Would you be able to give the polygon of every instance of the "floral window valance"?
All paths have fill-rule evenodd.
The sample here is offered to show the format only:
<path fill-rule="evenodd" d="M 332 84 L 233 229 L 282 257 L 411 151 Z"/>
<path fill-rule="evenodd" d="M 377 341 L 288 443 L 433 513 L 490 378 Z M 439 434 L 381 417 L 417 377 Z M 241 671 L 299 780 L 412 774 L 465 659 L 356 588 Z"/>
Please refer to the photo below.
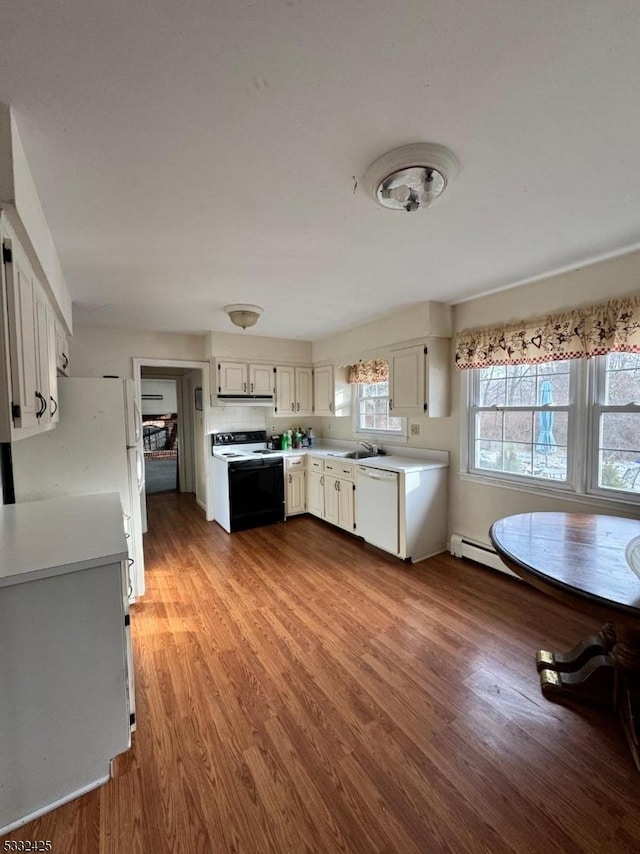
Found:
<path fill-rule="evenodd" d="M 387 382 L 389 378 L 389 370 L 388 359 L 377 359 L 350 365 L 349 380 L 349 384 L 367 384 Z"/>
<path fill-rule="evenodd" d="M 589 358 L 611 352 L 640 352 L 640 294 L 630 297 L 612 300 L 604 304 L 548 316 L 546 319 L 465 331 L 456 334 L 455 368 L 462 370 L 498 365 L 534 363 L 566 359 Z"/>

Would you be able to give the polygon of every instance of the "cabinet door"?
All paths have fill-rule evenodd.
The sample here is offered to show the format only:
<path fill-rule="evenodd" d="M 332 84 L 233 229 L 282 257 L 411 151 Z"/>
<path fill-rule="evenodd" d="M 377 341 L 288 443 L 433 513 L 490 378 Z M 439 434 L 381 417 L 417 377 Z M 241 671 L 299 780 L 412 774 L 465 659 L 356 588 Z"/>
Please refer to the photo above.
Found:
<path fill-rule="evenodd" d="M 243 395 L 248 393 L 247 365 L 243 363 L 219 361 L 218 366 L 218 394 L 227 395 Z"/>
<path fill-rule="evenodd" d="M 313 415 L 313 372 L 312 368 L 306 367 L 295 367 L 295 374 L 296 404 L 296 414 L 305 415 Z"/>
<path fill-rule="evenodd" d="M 56 330 L 57 343 L 56 346 L 57 368 L 58 373 L 69 377 L 69 358 L 68 339 L 66 334 L 57 323 Z"/>
<path fill-rule="evenodd" d="M 450 415 L 450 377 L 453 361 L 451 353 L 451 340 L 447 338 L 429 338 L 427 342 L 426 369 L 426 401 L 427 407 L 426 414 L 431 417 L 446 417 Z"/>
<path fill-rule="evenodd" d="M 333 368 L 332 364 L 314 369 L 314 402 L 315 406 L 314 411 L 315 415 L 334 415 Z"/>
<path fill-rule="evenodd" d="M 353 532 L 354 528 L 354 506 L 355 502 L 354 489 L 354 485 L 352 481 L 340 479 L 338 481 L 338 508 L 339 526 L 348 531 Z"/>
<path fill-rule="evenodd" d="M 305 470 L 295 470 L 286 473 L 286 515 L 289 516 L 305 512 L 306 507 L 305 496 Z"/>
<path fill-rule="evenodd" d="M 426 411 L 425 386 L 425 349 L 422 345 L 392 351 L 390 355 L 390 412 L 397 416 L 407 416 L 424 415 Z"/>
<path fill-rule="evenodd" d="M 9 334 L 11 365 L 12 402 L 15 413 L 20 412 L 14 419 L 14 428 L 32 428 L 38 425 L 37 413 L 42 407 L 36 396 L 37 379 L 36 325 L 32 275 L 26 259 L 15 243 L 10 247 L 6 242 L 2 245 L 10 254 L 11 260 L 5 261 L 9 322 Z"/>
<path fill-rule="evenodd" d="M 339 506 L 338 491 L 339 481 L 336 477 L 329 475 L 325 475 L 324 482 L 325 518 L 327 522 L 337 525 L 339 524 Z"/>
<path fill-rule="evenodd" d="M 49 310 L 48 302 L 38 281 L 34 277 L 33 284 L 33 289 L 35 309 L 36 335 L 36 395 L 41 404 L 39 419 L 39 425 L 45 426 L 51 423 L 51 413 L 53 408 L 51 404 L 49 358 L 50 354 L 49 339 Z"/>
<path fill-rule="evenodd" d="M 52 308 L 49 305 L 47 315 L 47 333 L 48 355 L 49 389 L 50 419 L 51 423 L 57 423 L 59 419 L 58 390 L 57 359 L 57 350 L 58 328 L 55 315 Z"/>
<path fill-rule="evenodd" d="M 320 472 L 313 470 L 308 472 L 307 485 L 307 506 L 308 512 L 321 518 L 324 518 L 324 475 Z"/>
<path fill-rule="evenodd" d="M 290 366 L 278 366 L 276 369 L 276 389 L 275 412 L 280 416 L 286 415 L 295 412 L 295 369 Z"/>
<path fill-rule="evenodd" d="M 273 369 L 273 365 L 259 365 L 251 364 L 249 367 L 249 394 L 272 395 L 273 391 L 274 376 Z"/>

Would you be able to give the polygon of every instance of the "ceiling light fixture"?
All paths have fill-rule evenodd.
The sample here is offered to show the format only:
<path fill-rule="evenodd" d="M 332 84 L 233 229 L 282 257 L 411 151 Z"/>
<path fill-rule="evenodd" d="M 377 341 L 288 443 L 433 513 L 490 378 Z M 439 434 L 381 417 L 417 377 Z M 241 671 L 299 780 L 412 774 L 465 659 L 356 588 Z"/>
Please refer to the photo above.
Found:
<path fill-rule="evenodd" d="M 263 312 L 263 308 L 259 306 L 250 304 L 231 304 L 224 307 L 224 311 L 228 314 L 233 324 L 244 329 L 255 325 L 258 319 Z"/>
<path fill-rule="evenodd" d="M 380 206 L 393 210 L 403 210 L 411 212 L 430 207 L 456 175 L 458 170 L 458 163 L 452 152 L 442 145 L 430 143 L 418 143 L 400 147 L 386 153 L 371 164 L 363 178 L 363 187 Z"/>

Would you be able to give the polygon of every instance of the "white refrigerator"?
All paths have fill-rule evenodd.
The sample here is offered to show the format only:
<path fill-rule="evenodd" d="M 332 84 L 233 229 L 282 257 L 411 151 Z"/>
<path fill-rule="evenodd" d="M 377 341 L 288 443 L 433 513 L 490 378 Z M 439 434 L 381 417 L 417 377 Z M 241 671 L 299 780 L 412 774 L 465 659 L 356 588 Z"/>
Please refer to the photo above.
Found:
<path fill-rule="evenodd" d="M 132 380 L 91 378 L 59 377 L 58 382 L 60 419 L 55 429 L 37 436 L 14 443 L 12 447 L 13 469 L 16 503 L 62 496 L 116 492 L 120 494 L 129 553 L 129 598 L 132 603 L 145 591 L 141 507 L 141 496 L 144 490 L 144 462 L 142 438 L 142 422 Z"/>

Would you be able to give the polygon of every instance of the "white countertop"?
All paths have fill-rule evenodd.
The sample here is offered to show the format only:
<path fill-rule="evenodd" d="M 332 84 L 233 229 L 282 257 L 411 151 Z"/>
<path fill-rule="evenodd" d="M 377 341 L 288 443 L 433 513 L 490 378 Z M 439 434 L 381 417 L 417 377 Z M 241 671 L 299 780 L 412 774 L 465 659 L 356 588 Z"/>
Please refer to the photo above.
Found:
<path fill-rule="evenodd" d="M 0 587 L 12 585 L 77 571 L 127 559 L 128 553 L 123 522 L 123 515 L 119 493 L 109 493 L 98 495 L 73 496 L 9 505 L 0 506 Z"/>
<path fill-rule="evenodd" d="M 343 455 L 348 452 L 335 447 L 328 447 L 321 444 L 304 449 L 282 452 L 284 457 L 297 456 L 307 454 L 328 459 L 340 459 L 358 466 L 401 472 L 422 471 L 432 469 L 448 467 L 448 454 L 444 452 L 433 452 L 438 458 L 420 457 L 413 457 L 397 453 L 391 453 L 358 459 L 350 459 Z"/>

